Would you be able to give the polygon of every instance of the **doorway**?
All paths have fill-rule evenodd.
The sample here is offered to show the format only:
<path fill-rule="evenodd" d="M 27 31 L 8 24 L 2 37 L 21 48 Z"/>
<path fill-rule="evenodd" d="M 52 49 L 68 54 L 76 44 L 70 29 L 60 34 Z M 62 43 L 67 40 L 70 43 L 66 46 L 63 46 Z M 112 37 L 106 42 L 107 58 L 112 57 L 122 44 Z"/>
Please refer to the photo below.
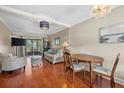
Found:
<path fill-rule="evenodd" d="M 25 52 L 26 50 L 26 55 L 30 56 L 31 55 L 42 55 L 43 51 L 43 40 L 41 39 L 27 39 L 26 42 L 26 48 Z"/>

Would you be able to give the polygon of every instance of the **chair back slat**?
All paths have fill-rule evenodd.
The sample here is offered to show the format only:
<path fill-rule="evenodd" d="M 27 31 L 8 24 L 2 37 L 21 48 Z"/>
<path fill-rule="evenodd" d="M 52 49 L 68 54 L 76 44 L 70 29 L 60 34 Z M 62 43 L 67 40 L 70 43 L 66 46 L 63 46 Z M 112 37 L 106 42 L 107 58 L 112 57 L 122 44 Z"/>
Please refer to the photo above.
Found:
<path fill-rule="evenodd" d="M 118 53 L 118 54 L 115 61 L 114 65 L 112 69 L 111 78 L 114 78 L 114 74 L 118 64 L 120 56 L 120 53 Z"/>
<path fill-rule="evenodd" d="M 72 66 L 73 67 L 72 63 L 73 65 L 72 58 L 72 57 L 69 50 L 65 49 L 67 50 L 64 50 L 64 58 L 65 66 L 67 67 L 71 67 Z"/>

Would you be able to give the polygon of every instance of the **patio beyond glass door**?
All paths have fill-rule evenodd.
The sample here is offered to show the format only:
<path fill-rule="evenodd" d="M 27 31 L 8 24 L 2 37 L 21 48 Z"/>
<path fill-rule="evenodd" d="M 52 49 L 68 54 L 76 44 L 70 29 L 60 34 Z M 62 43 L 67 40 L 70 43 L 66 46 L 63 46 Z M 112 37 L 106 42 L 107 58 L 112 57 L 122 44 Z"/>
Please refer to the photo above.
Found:
<path fill-rule="evenodd" d="M 26 54 L 29 55 L 41 55 L 43 51 L 43 44 L 42 39 L 30 39 L 26 40 Z"/>

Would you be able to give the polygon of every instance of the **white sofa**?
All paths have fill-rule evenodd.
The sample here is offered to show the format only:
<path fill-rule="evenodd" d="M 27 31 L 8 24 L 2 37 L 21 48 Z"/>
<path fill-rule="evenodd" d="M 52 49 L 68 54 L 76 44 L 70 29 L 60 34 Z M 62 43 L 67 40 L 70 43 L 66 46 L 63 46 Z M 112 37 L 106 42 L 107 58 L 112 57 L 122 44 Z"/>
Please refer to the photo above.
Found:
<path fill-rule="evenodd" d="M 19 58 L 15 56 L 10 56 L 12 57 L 8 56 L 1 56 L 1 64 L 0 62 L 1 65 L 0 70 L 3 71 L 12 71 L 16 70 L 20 68 L 25 68 L 26 64 L 26 58 L 25 57 L 21 57 Z"/>
<path fill-rule="evenodd" d="M 45 59 L 46 59 L 53 64 L 57 63 L 62 62 L 64 61 L 63 54 L 63 50 L 58 48 L 54 49 L 51 49 L 51 51 L 52 53 L 45 52 L 44 55 Z"/>
<path fill-rule="evenodd" d="M 46 59 L 53 64 L 57 63 L 62 62 L 64 61 L 63 56 L 55 54 L 53 54 L 45 53 L 45 59 Z"/>

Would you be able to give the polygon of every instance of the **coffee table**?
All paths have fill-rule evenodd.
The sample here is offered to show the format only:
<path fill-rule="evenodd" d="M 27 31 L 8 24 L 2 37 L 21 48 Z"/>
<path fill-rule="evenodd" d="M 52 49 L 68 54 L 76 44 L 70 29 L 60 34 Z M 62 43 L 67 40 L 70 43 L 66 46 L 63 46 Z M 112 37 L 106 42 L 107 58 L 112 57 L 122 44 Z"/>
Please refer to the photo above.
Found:
<path fill-rule="evenodd" d="M 31 62 L 32 66 L 41 65 L 42 63 L 42 56 L 38 55 L 35 55 L 31 56 Z"/>

